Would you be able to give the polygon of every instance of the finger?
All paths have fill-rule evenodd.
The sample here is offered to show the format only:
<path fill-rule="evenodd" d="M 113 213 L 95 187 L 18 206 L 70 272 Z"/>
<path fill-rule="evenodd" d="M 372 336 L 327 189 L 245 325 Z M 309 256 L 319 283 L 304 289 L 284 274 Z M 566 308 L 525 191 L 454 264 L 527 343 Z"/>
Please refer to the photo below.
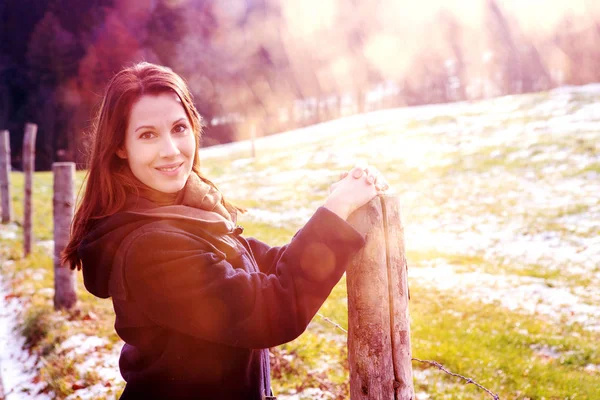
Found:
<path fill-rule="evenodd" d="M 386 180 L 380 175 L 378 175 L 375 180 L 375 185 L 378 187 L 382 187 L 387 184 Z"/>
<path fill-rule="evenodd" d="M 372 166 L 368 166 L 365 171 L 367 175 L 367 181 L 371 184 L 375 183 L 376 180 L 379 175 L 379 171 L 374 167 Z"/>
<path fill-rule="evenodd" d="M 385 182 L 384 183 L 376 185 L 376 189 L 379 191 L 384 192 L 388 190 L 389 189 L 389 185 Z"/>
<path fill-rule="evenodd" d="M 355 167 L 352 171 L 352 176 L 357 179 L 361 178 L 363 175 L 364 170 L 357 167 Z"/>
<path fill-rule="evenodd" d="M 374 184 L 376 180 L 376 176 L 373 171 L 372 168 L 373 167 L 368 167 L 366 171 L 366 179 L 369 184 Z"/>
<path fill-rule="evenodd" d="M 348 173 L 346 170 L 344 173 L 343 171 L 340 175 L 340 180 L 343 180 L 347 175 L 348 177 Z"/>

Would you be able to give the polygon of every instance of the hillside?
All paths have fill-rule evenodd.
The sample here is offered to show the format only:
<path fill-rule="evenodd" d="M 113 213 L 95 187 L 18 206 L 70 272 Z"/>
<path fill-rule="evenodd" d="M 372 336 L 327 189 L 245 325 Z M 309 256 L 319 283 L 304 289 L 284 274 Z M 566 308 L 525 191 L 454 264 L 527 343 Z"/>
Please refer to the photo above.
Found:
<path fill-rule="evenodd" d="M 600 399 L 600 294 L 594 288 L 600 287 L 600 85 L 561 88 L 550 92 L 480 101 L 389 110 L 355 116 L 256 140 L 256 159 L 250 158 L 250 142 L 241 142 L 201 150 L 203 172 L 215 182 L 229 199 L 251 210 L 240 221 L 248 234 L 274 245 L 286 243 L 326 198 L 329 185 L 361 158 L 380 168 L 401 200 L 409 271 L 413 357 L 437 360 L 454 372 L 471 377 L 503 398 Z M 96 300 L 82 293 L 82 313 L 76 316 L 51 313 L 51 262 L 47 255 L 51 237 L 51 176 L 44 172 L 36 175 L 36 236 L 43 244 L 29 260 L 20 260 L 19 228 L 15 225 L 0 226 L 0 253 L 7 306 L 26 309 L 20 318 L 24 327 L 43 327 L 31 349 L 45 354 L 37 364 L 42 380 L 35 388 L 45 387 L 60 398 L 87 399 L 113 398 L 123 383 L 117 373 L 117 358 L 121 343 L 113 332 L 110 302 Z M 347 393 L 346 335 L 318 316 L 299 339 L 273 350 L 273 386 L 280 399 L 344 398 Z M 419 399 L 482 399 L 485 393 L 435 370 L 414 362 L 416 391 Z M 345 286 L 343 279 L 320 312 L 347 329 Z M 15 209 L 19 217 L 22 176 L 14 173 Z M 8 394 L 7 400 L 44 398 L 40 396 Z M 18 392 L 31 383 L 16 384 Z M 61 367 L 70 360 L 70 370 Z"/>

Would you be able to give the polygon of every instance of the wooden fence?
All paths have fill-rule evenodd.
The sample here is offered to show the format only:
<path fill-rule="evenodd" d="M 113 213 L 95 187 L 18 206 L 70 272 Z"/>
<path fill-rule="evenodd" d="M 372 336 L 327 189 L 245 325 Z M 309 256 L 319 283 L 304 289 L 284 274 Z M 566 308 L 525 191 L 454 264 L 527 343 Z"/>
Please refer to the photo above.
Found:
<path fill-rule="evenodd" d="M 60 254 L 65 247 L 70 235 L 70 225 L 73 217 L 75 200 L 74 193 L 75 163 L 53 163 L 54 188 L 53 195 L 54 245 L 54 261 L 55 285 L 54 308 L 59 309 L 72 309 L 77 303 L 74 272 L 60 262 Z M 35 144 L 37 132 L 37 125 L 29 123 L 25 126 L 23 150 L 25 191 L 24 196 L 23 237 L 23 244 L 24 258 L 31 253 L 34 244 L 33 231 L 33 194 L 34 186 L 33 182 L 35 166 Z M 11 159 L 9 132 L 4 130 L 0 132 L 0 204 L 2 208 L 2 223 L 10 223 L 13 219 L 10 177 Z"/>

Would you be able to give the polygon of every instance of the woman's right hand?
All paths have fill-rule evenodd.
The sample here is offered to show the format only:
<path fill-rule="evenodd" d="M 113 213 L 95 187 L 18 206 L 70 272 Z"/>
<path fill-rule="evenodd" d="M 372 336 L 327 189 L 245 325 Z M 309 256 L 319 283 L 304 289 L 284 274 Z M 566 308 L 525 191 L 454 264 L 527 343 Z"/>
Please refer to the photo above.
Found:
<path fill-rule="evenodd" d="M 386 181 L 375 167 L 367 165 L 363 167 L 359 166 L 354 167 L 351 171 L 342 173 L 340 177 L 342 179 L 330 186 L 330 194 L 326 200 L 324 206 L 345 220 L 354 211 L 370 201 L 374 197 L 385 192 L 389 187 Z"/>

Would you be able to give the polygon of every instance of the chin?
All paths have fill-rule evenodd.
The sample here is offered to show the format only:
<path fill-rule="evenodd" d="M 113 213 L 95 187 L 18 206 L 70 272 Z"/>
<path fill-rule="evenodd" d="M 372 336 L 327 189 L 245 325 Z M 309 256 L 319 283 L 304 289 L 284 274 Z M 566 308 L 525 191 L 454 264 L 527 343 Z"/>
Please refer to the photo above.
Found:
<path fill-rule="evenodd" d="M 163 193 L 171 194 L 180 191 L 185 185 L 187 179 L 179 178 L 181 179 L 167 181 L 157 182 L 155 181 L 153 185 L 150 185 L 153 189 Z"/>
<path fill-rule="evenodd" d="M 181 181 L 183 182 L 173 182 L 169 184 L 162 185 L 158 190 L 165 193 L 175 193 L 183 189 L 185 185 L 186 181 Z"/>

